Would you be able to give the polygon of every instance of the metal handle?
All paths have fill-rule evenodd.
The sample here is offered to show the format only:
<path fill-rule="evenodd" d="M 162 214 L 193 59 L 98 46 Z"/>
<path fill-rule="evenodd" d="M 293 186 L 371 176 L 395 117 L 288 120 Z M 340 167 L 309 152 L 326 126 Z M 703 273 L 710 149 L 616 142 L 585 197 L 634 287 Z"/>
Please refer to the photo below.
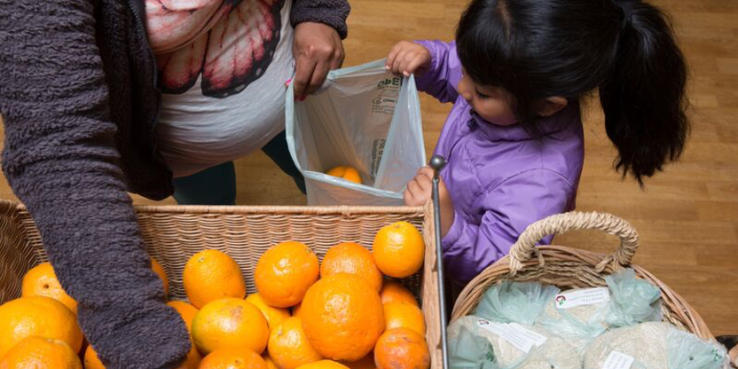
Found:
<path fill-rule="evenodd" d="M 446 320 L 446 302 L 444 285 L 445 281 L 443 267 L 443 259 L 441 243 L 442 239 L 441 230 L 440 202 L 439 197 L 439 174 L 441 170 L 446 164 L 446 160 L 442 156 L 436 155 L 431 158 L 430 166 L 434 171 L 432 191 L 432 197 L 434 213 L 434 221 L 436 248 L 436 266 L 438 279 L 439 293 L 440 326 L 442 349 L 443 365 L 443 369 L 449 369 L 447 333 Z"/>

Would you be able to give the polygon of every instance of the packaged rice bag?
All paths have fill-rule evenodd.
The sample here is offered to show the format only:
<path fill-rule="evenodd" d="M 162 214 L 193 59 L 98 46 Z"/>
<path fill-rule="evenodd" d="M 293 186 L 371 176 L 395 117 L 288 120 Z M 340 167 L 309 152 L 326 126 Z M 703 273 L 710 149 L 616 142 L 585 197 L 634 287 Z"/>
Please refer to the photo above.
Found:
<path fill-rule="evenodd" d="M 501 369 L 497 363 L 491 343 L 484 337 L 480 334 L 475 334 L 476 330 L 465 325 L 459 325 L 455 331 L 453 337 L 449 337 L 449 344 L 448 351 L 450 369 Z"/>
<path fill-rule="evenodd" d="M 584 353 L 583 360 L 583 369 L 620 369 L 624 368 L 641 369 L 721 369 L 727 367 L 728 359 L 725 349 L 716 343 L 704 341 L 696 336 L 679 330 L 670 324 L 658 322 L 649 322 L 623 328 L 613 329 L 594 340 Z"/>
<path fill-rule="evenodd" d="M 577 369 L 581 368 L 580 357 L 570 344 L 542 328 L 529 325 L 514 323 L 500 323 L 487 320 L 477 316 L 465 316 L 453 322 L 448 329 L 450 367 L 454 369 L 484 368 L 489 369 Z"/>
<path fill-rule="evenodd" d="M 535 324 L 544 327 L 554 334 L 564 337 L 572 344 L 579 353 L 583 352 L 591 341 L 611 328 L 623 327 L 643 322 L 654 321 L 660 321 L 662 317 L 661 309 L 660 290 L 645 280 L 637 279 L 632 269 L 627 269 L 622 272 L 613 274 L 606 277 L 607 287 L 576 289 L 569 290 L 553 296 L 547 303 L 543 313 Z"/>
<path fill-rule="evenodd" d="M 611 299 L 608 309 L 606 320 L 609 327 L 624 327 L 643 322 L 657 322 L 662 320 L 661 300 L 660 298 L 661 294 L 659 288 L 644 280 L 636 278 L 634 270 L 629 268 L 619 273 L 615 273 L 605 278 L 610 291 Z"/>
<path fill-rule="evenodd" d="M 472 314 L 497 323 L 509 323 L 513 322 L 532 325 L 541 314 L 546 306 L 560 291 L 557 287 L 549 285 L 545 286 L 537 282 L 515 282 L 503 281 L 502 283 L 494 285 L 488 288 L 475 310 Z"/>

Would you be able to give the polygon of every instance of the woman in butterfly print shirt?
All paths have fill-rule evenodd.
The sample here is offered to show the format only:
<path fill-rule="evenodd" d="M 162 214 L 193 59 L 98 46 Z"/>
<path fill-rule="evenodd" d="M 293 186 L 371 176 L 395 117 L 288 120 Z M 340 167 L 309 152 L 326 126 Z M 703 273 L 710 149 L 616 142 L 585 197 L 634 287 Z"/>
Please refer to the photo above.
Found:
<path fill-rule="evenodd" d="M 3 170 L 13 191 L 25 205 L 39 231 L 46 252 L 64 289 L 78 301 L 78 319 L 86 337 L 108 368 L 158 369 L 178 367 L 190 349 L 189 333 L 177 312 L 165 305 L 163 286 L 150 267 L 150 260 L 128 191 L 160 201 L 173 193 L 171 172 L 161 156 L 155 133 L 160 111 L 161 95 L 156 85 L 157 70 L 146 28 L 146 0 L 75 0 L 29 1 L 0 0 L 0 38 L 4 42 L 0 57 L 0 113 L 3 117 L 5 140 L 2 159 Z M 329 54 L 315 55 L 310 50 L 323 50 L 326 44 L 340 50 L 337 34 L 345 37 L 345 21 L 349 8 L 345 0 L 294 0 L 289 22 L 299 29 L 314 31 L 295 33 L 298 56 L 298 75 L 316 76 L 315 68 L 301 68 L 299 64 L 318 66 L 331 59 Z M 14 247 L 3 242 L 2 247 Z"/>
<path fill-rule="evenodd" d="M 146 0 L 148 32 L 159 66 L 159 86 L 163 93 L 163 105 L 157 132 L 160 150 L 174 174 L 175 197 L 181 204 L 235 205 L 235 171 L 232 161 L 262 148 L 282 168 L 295 179 L 298 186 L 304 193 L 304 182 L 288 153 L 284 133 L 284 83 L 296 72 L 296 92 L 301 96 L 312 91 L 321 84 L 329 70 L 340 66 L 343 56 L 339 31 L 321 23 L 302 23 L 293 28 L 289 20 L 300 16 L 300 8 L 306 1 L 280 0 Z M 299 55 L 296 64 L 292 53 Z M 308 53 L 323 52 L 316 57 Z"/>

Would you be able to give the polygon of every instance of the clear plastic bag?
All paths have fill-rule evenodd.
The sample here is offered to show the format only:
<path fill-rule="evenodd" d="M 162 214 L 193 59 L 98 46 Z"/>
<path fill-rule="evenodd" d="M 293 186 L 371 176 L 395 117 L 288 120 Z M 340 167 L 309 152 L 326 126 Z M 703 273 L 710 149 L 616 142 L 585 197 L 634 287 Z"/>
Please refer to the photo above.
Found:
<path fill-rule="evenodd" d="M 554 335 L 542 328 L 521 324 L 494 323 L 476 316 L 465 316 L 453 322 L 448 329 L 450 367 L 454 369 L 470 369 L 474 368 L 495 369 L 577 369 L 581 368 L 580 357 L 572 347 L 561 338 Z M 528 348 L 522 348 L 527 342 Z M 498 331 L 504 329 L 503 334 Z"/>
<path fill-rule="evenodd" d="M 630 368 L 637 369 L 720 369 L 727 367 L 728 359 L 725 350 L 718 344 L 705 341 L 689 333 L 680 331 L 669 323 L 653 322 L 648 322 L 624 328 L 614 329 L 602 335 L 592 342 L 583 355 L 583 368 L 588 369 L 602 369 L 611 356 L 618 356 L 621 361 L 631 361 Z"/>
<path fill-rule="evenodd" d="M 532 325 L 541 314 L 546 306 L 560 291 L 556 286 L 545 285 L 537 282 L 515 282 L 503 281 L 502 283 L 491 286 L 485 291 L 484 295 L 472 314 L 494 322 L 507 323 L 513 322 Z"/>
<path fill-rule="evenodd" d="M 644 280 L 636 278 L 634 270 L 629 268 L 621 272 L 610 275 L 606 277 L 606 281 L 611 293 L 611 300 L 609 305 L 606 319 L 607 323 L 610 327 L 622 327 L 649 321 L 657 322 L 662 320 L 661 299 L 660 300 L 661 292 L 657 287 Z"/>
<path fill-rule="evenodd" d="M 610 328 L 624 327 L 639 323 L 653 321 L 660 321 L 662 317 L 660 294 L 660 290 L 647 281 L 636 278 L 635 273 L 631 268 L 605 277 L 608 288 L 584 289 L 577 289 L 566 291 L 550 300 L 536 324 L 545 327 L 553 333 L 566 338 L 581 353 L 596 338 L 604 333 Z M 590 297 L 595 296 L 592 300 L 597 303 L 579 305 L 569 308 L 563 308 L 557 307 L 561 295 L 570 295 L 579 294 L 591 292 Z"/>
<path fill-rule="evenodd" d="M 451 369 L 502 369 L 496 362 L 493 349 L 489 341 L 465 325 L 461 325 L 452 337 L 449 337 L 449 345 L 448 349 L 449 361 L 449 365 Z"/>
<path fill-rule="evenodd" d="M 680 331 L 675 328 L 670 328 L 667 335 L 668 365 L 669 369 L 720 369 L 728 366 L 729 361 L 729 357 L 724 347 L 713 342 L 707 342 L 692 334 L 686 332 Z"/>
<path fill-rule="evenodd" d="M 309 205 L 402 205 L 402 192 L 406 185 L 426 162 L 418 94 L 414 79 L 397 77 L 384 69 L 384 60 L 379 60 L 371 63 L 330 72 L 323 87 L 302 102 L 295 102 L 293 86 L 289 86 L 286 97 L 286 131 L 288 146 L 293 160 L 305 178 Z M 350 166 L 357 169 L 362 179 L 362 184 L 358 184 L 324 174 L 335 166 Z"/>

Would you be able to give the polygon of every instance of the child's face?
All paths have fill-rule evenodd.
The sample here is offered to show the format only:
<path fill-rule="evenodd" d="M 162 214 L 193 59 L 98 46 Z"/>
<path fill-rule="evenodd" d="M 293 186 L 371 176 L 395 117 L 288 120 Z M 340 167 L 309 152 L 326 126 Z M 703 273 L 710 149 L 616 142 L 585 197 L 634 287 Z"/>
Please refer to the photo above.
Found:
<path fill-rule="evenodd" d="M 499 125 L 511 125 L 517 122 L 509 102 L 511 98 L 507 92 L 501 88 L 480 85 L 475 83 L 462 68 L 463 73 L 462 78 L 457 87 L 458 92 L 472 107 L 477 114 L 487 121 Z"/>

